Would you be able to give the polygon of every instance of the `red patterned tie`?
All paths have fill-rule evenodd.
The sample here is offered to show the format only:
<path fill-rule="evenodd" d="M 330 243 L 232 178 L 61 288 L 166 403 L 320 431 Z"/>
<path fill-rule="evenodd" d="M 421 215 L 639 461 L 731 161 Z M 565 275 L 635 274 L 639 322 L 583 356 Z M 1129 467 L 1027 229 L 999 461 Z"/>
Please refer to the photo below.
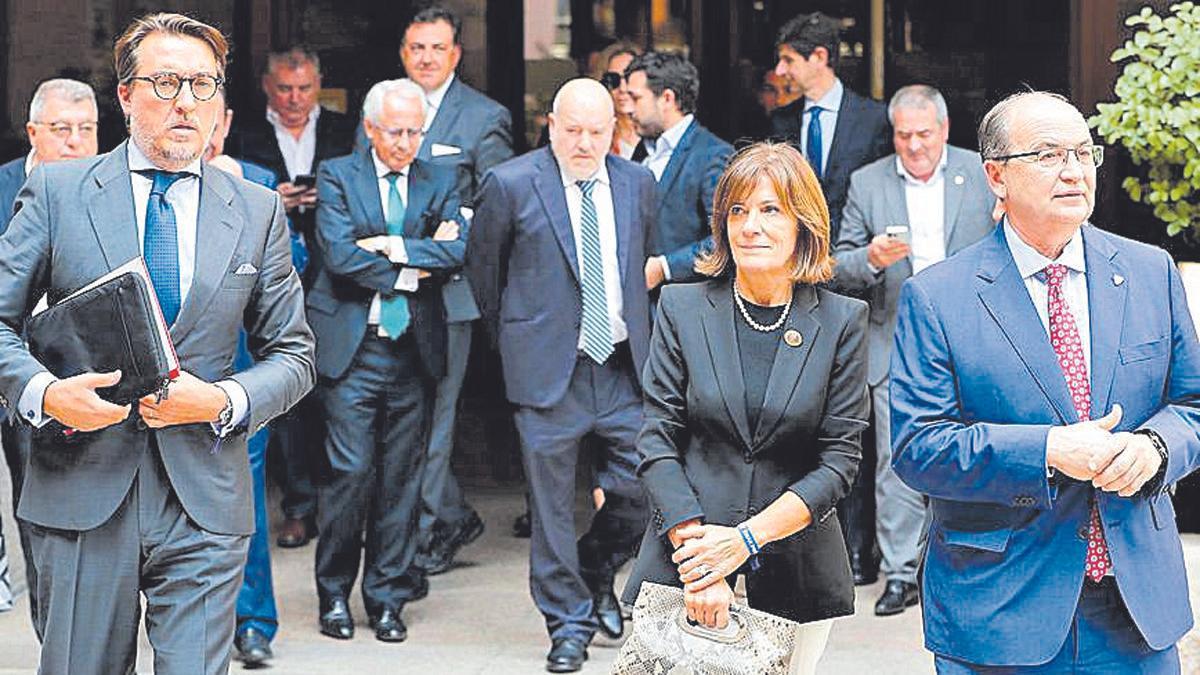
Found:
<path fill-rule="evenodd" d="M 1060 264 L 1051 264 L 1044 269 L 1048 291 L 1048 311 L 1051 342 L 1071 394 L 1080 421 L 1090 419 L 1091 397 L 1087 366 L 1077 325 L 1063 292 L 1063 282 L 1068 272 L 1067 268 Z M 1097 507 L 1093 499 L 1091 506 L 1085 574 L 1094 582 L 1098 582 L 1110 571 L 1112 566 Z"/>

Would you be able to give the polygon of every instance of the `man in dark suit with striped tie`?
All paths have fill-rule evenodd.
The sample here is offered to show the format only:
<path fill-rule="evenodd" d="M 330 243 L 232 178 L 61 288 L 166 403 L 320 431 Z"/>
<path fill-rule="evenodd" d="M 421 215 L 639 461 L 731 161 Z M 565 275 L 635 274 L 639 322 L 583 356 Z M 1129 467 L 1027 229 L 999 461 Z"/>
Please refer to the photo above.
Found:
<path fill-rule="evenodd" d="M 551 145 L 498 165 L 485 176 L 477 204 L 467 270 L 492 341 L 498 343 L 508 399 L 517 406 L 515 416 L 532 500 L 531 583 L 535 603 L 544 615 L 553 644 L 546 663 L 549 672 L 572 672 L 581 669 L 587 646 L 598 627 L 594 598 L 580 570 L 597 568 L 609 561 L 587 559 L 596 551 L 626 552 L 645 530 L 646 499 L 634 474 L 637 461 L 634 443 L 642 421 L 639 373 L 647 355 L 650 331 L 648 297 L 643 273 L 645 229 L 652 226 L 656 186 L 650 171 L 609 153 L 615 119 L 611 95 L 595 80 L 579 79 L 566 83 L 557 93 L 550 118 Z M 607 498 L 584 537 L 599 540 L 600 546 L 577 546 L 573 512 L 579 443 L 589 433 L 606 441 L 596 477 Z"/>

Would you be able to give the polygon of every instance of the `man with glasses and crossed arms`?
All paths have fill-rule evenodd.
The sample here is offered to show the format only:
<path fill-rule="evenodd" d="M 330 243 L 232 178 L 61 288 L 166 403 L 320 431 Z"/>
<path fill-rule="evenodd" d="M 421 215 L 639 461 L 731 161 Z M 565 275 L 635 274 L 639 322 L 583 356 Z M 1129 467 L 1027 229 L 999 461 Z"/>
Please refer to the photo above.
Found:
<path fill-rule="evenodd" d="M 1193 624 L 1184 565 L 1169 489 L 1200 463 L 1200 349 L 1179 274 L 1167 252 L 1107 233 L 1089 224 L 1102 148 L 1093 144 L 1084 116 L 1060 95 L 1027 91 L 1002 100 L 980 122 L 979 143 L 989 186 L 1005 207 L 1004 222 L 982 241 L 908 279 L 901 292 L 891 370 L 893 468 L 902 480 L 930 498 L 931 517 L 923 589 L 925 639 L 939 673 L 1104 672 L 1179 673 L 1176 642 Z"/>
<path fill-rule="evenodd" d="M 16 212 L 0 246 L 0 396 L 13 416 L 35 428 L 52 419 L 77 432 L 68 444 L 57 433 L 34 433 L 19 516 L 29 524 L 40 589 L 37 631 L 43 641 L 40 672 L 98 675 L 133 671 L 142 594 L 145 599 L 145 622 L 158 674 L 214 674 L 227 672 L 235 623 L 235 604 L 254 522 L 246 437 L 299 400 L 313 386 L 313 337 L 304 320 L 302 290 L 291 262 L 287 224 L 276 194 L 206 166 L 201 159 L 224 103 L 220 97 L 228 44 L 218 30 L 179 14 L 152 14 L 133 21 L 114 45 L 119 97 L 131 139 L 96 159 L 37 167 L 18 196 Z M 143 256 L 180 360 L 181 372 L 161 399 L 151 395 L 123 407 L 104 400 L 96 391 L 119 382 L 121 372 L 85 373 L 59 380 L 28 352 L 17 331 L 44 290 L 53 302 L 137 256 Z M 241 328 L 246 328 L 256 364 L 229 376 Z"/>

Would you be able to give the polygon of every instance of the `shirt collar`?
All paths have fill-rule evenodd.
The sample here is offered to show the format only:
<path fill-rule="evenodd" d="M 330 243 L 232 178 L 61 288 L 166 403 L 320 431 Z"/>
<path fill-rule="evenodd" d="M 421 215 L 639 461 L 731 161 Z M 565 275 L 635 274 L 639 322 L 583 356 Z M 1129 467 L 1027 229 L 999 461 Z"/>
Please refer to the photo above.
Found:
<path fill-rule="evenodd" d="M 606 161 L 602 161 L 600 166 L 596 173 L 592 175 L 589 179 L 576 179 L 572 178 L 566 173 L 565 169 L 560 166 L 560 174 L 564 187 L 569 187 L 575 184 L 577 180 L 595 180 L 606 186 L 610 185 L 610 181 Z"/>
<path fill-rule="evenodd" d="M 130 139 L 127 144 L 127 155 L 130 172 L 155 171 L 164 170 L 152 163 L 152 162 L 142 151 L 134 140 Z M 181 172 L 196 176 L 201 176 L 201 160 L 198 158 L 184 168 Z"/>
<path fill-rule="evenodd" d="M 1086 273 L 1085 258 L 1081 230 L 1077 230 L 1065 246 L 1057 259 L 1051 260 L 1022 240 L 1005 216 L 1004 221 L 1004 233 L 1008 246 L 1022 278 L 1024 279 L 1037 274 L 1051 264 L 1061 264 L 1073 271 Z"/>
<path fill-rule="evenodd" d="M 385 178 L 388 174 L 393 173 L 392 169 L 385 164 L 379 157 L 373 147 L 371 148 L 371 155 L 377 178 L 381 179 Z M 402 177 L 406 177 L 411 164 L 397 173 Z"/>
<path fill-rule="evenodd" d="M 35 165 L 36 158 L 35 151 L 31 149 L 25 158 L 24 167 L 24 175 L 28 177 Z"/>
<path fill-rule="evenodd" d="M 435 110 L 440 107 L 448 90 L 455 78 L 455 75 L 452 71 L 450 75 L 442 85 L 432 91 L 426 93 L 425 97 L 429 106 Z"/>
<path fill-rule="evenodd" d="M 826 94 L 820 99 L 815 101 L 810 98 L 806 97 L 805 110 L 809 109 L 814 105 L 820 106 L 825 112 L 832 112 L 836 113 L 839 109 L 844 93 L 844 87 L 839 78 L 835 78 L 834 84 Z"/>
<path fill-rule="evenodd" d="M 276 111 L 268 106 L 266 110 L 266 120 L 276 128 L 282 127 L 281 119 Z M 318 104 L 313 107 L 308 116 L 308 120 L 306 124 L 306 129 L 315 124 L 319 118 L 321 111 L 321 106 Z"/>
<path fill-rule="evenodd" d="M 913 176 L 904 166 L 899 154 L 896 154 L 896 165 L 898 174 L 904 178 L 905 182 L 917 186 L 924 186 L 933 184 L 940 179 L 947 165 L 948 153 L 944 146 L 942 154 L 934 172 L 927 181 L 922 181 Z"/>
<path fill-rule="evenodd" d="M 668 150 L 673 150 L 677 145 L 689 128 L 694 119 L 694 114 L 687 114 L 671 127 L 663 132 L 656 141 L 653 148 L 656 154 Z"/>

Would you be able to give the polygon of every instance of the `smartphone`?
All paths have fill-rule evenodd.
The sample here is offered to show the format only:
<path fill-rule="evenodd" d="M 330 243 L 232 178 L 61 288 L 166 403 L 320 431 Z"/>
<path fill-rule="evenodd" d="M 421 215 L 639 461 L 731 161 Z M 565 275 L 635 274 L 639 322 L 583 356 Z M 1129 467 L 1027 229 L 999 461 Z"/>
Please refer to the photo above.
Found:
<path fill-rule="evenodd" d="M 311 188 L 315 187 L 316 181 L 316 176 L 313 174 L 302 174 L 295 177 L 292 182 L 297 187 Z"/>
<path fill-rule="evenodd" d="M 906 244 L 911 246 L 911 233 L 908 225 L 900 224 L 896 225 L 888 225 L 885 229 L 885 233 L 887 237 L 901 240 Z"/>

